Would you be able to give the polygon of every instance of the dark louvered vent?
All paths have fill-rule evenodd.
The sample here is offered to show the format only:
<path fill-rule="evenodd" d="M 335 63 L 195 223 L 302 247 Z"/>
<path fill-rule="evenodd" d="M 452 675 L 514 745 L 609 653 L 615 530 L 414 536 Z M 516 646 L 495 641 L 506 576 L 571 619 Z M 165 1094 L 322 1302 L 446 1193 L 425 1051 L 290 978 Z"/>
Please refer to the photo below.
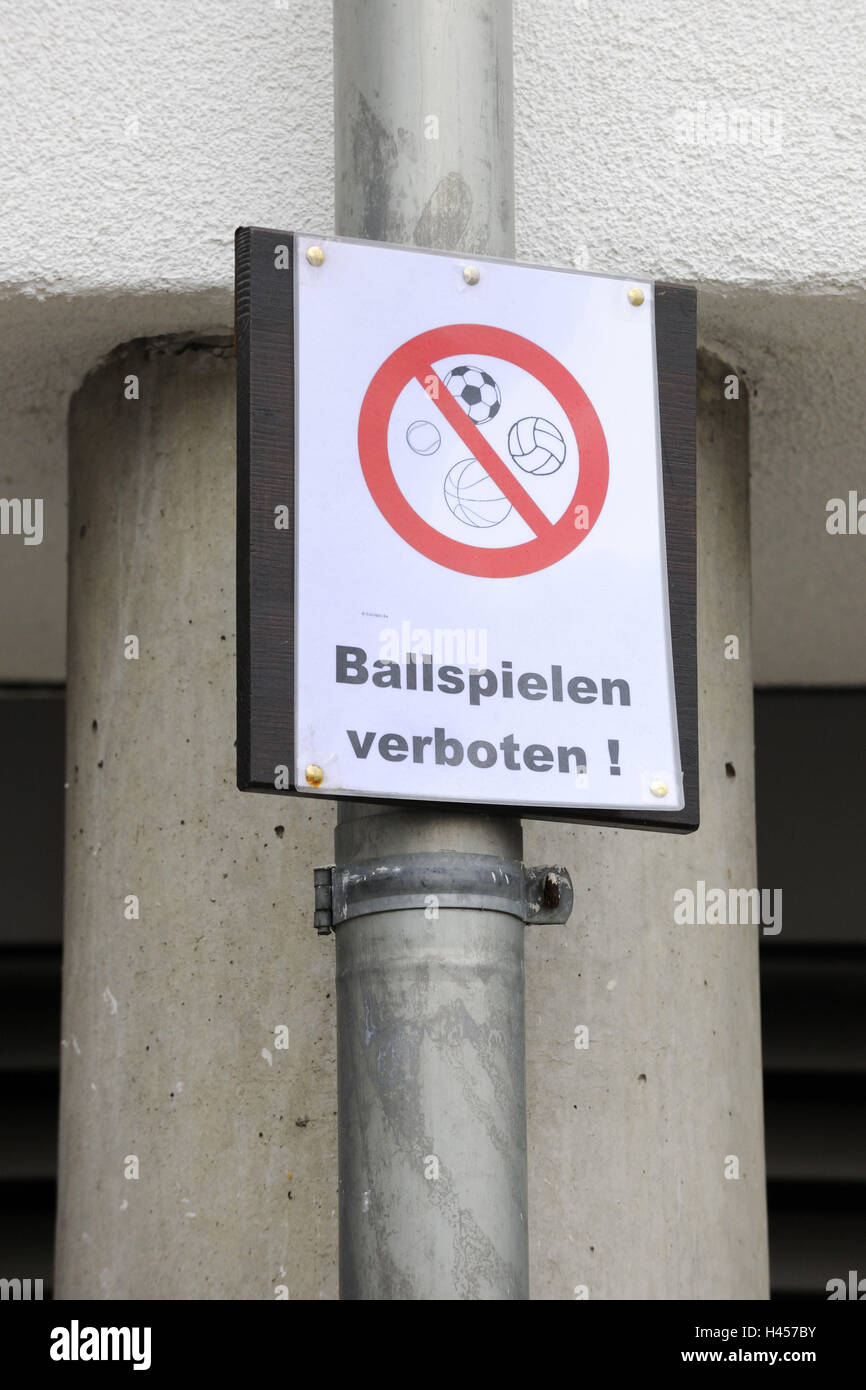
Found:
<path fill-rule="evenodd" d="M 757 691 L 755 700 L 759 878 L 763 887 L 783 889 L 783 929 L 776 937 L 763 936 L 761 955 L 765 1104 L 772 1289 L 774 1297 L 827 1299 L 827 1282 L 856 1270 L 866 1278 L 866 914 L 863 891 L 866 818 L 862 788 L 866 726 L 866 691 Z"/>
<path fill-rule="evenodd" d="M 64 764 L 64 693 L 62 688 L 0 687 L 0 1278 L 42 1279 L 45 1298 L 51 1290 L 55 1207 L 63 864 Z"/>

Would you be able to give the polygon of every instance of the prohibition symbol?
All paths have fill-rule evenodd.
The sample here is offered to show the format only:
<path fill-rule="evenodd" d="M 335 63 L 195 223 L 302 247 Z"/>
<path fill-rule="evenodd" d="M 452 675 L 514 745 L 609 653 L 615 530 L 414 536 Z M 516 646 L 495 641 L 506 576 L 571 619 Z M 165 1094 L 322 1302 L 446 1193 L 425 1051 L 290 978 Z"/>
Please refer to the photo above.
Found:
<path fill-rule="evenodd" d="M 608 485 L 608 451 L 600 421 L 588 397 L 572 375 L 548 352 L 524 337 L 503 329 L 481 325 L 451 325 L 430 330 L 404 343 L 389 356 L 373 377 L 362 402 L 358 430 L 359 457 L 367 488 L 386 521 L 414 549 L 437 564 L 457 572 L 488 579 L 524 576 L 547 568 L 569 555 L 588 534 L 601 512 Z M 472 546 L 450 538 L 426 522 L 407 501 L 396 481 L 388 448 L 388 428 L 394 405 L 406 385 L 415 378 L 426 391 L 431 378 L 438 382 L 438 399 L 428 393 L 430 400 L 534 534 L 531 540 L 501 548 Z M 551 522 L 442 382 L 432 365 L 437 360 L 463 354 L 469 357 L 493 356 L 523 368 L 551 392 L 565 413 L 577 442 L 581 463 L 575 493 L 559 520 Z M 579 528 L 575 523 L 580 516 L 587 520 Z"/>

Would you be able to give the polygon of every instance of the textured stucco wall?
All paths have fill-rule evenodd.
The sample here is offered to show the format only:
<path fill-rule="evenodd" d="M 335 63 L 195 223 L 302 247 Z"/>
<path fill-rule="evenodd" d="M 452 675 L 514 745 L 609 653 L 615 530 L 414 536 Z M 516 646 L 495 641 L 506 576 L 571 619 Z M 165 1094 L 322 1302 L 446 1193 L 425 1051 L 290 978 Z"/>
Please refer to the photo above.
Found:
<path fill-rule="evenodd" d="M 1 0 L 0 88 L 8 92 L 0 132 L 0 163 L 4 171 L 3 215 L 0 219 L 0 419 L 0 495 L 45 498 L 45 541 L 25 550 L 20 540 L 0 542 L 0 591 L 18 594 L 0 616 L 0 677 L 8 679 L 62 678 L 65 668 L 66 416 L 70 394 L 97 360 L 122 341 L 181 329 L 230 328 L 232 320 L 233 232 L 238 224 L 331 226 L 333 221 L 331 11 L 330 3 L 237 3 L 233 0 L 164 1 L 129 7 L 61 0 Z"/>
<path fill-rule="evenodd" d="M 750 390 L 754 675 L 757 683 L 845 684 L 866 682 L 866 626 L 860 618 L 866 582 L 866 537 L 829 537 L 825 529 L 826 501 L 858 486 L 865 497 L 866 377 L 866 175 L 862 59 L 866 46 L 866 9 L 856 1 L 738 0 L 720 7 L 689 0 L 610 4 L 597 0 L 534 4 L 516 0 L 517 255 L 602 270 L 612 267 L 698 283 L 700 338 L 741 371 Z"/>
<path fill-rule="evenodd" d="M 204 717 L 189 721 L 189 698 L 140 744 L 151 752 L 139 803 L 126 794 L 141 762 L 134 744 L 150 706 L 104 653 L 79 644 L 73 687 L 100 727 L 76 716 L 70 748 L 65 1182 L 89 1184 L 85 1201 L 67 1184 L 66 1288 L 118 1289 L 121 1261 L 149 1291 L 129 1253 L 153 1236 L 146 1206 L 155 1191 L 173 1218 L 157 1225 L 154 1246 L 201 1263 L 194 1289 L 176 1282 L 179 1260 L 155 1272 L 179 1297 L 225 1288 L 256 1266 L 239 1296 L 268 1296 L 294 1254 L 302 1281 L 292 1296 L 334 1296 L 331 957 L 306 933 L 311 863 L 330 858 L 327 814 L 300 834 L 261 797 L 226 807 L 232 695 L 229 643 L 199 652 Z M 698 281 L 703 338 L 740 369 L 752 395 L 755 670 L 759 679 L 866 679 L 866 643 L 858 613 L 866 540 L 825 537 L 823 503 L 862 477 L 863 257 L 857 233 L 865 182 L 857 154 L 863 21 L 857 6 L 762 0 L 711 8 L 695 0 L 646 5 L 590 0 L 516 0 L 517 252 L 526 258 Z M 120 341 L 180 330 L 203 332 L 231 324 L 232 229 L 242 223 L 332 227 L 331 3 L 216 0 L 120 7 L 77 0 L 0 0 L 6 119 L 0 128 L 5 184 L 0 236 L 1 493 L 46 497 L 47 535 L 41 548 L 1 543 L 0 678 L 61 677 L 64 669 L 66 414 L 69 394 L 96 360 Z M 737 987 L 741 939 L 672 939 L 662 917 L 683 875 L 752 882 L 747 666 L 735 699 L 703 720 L 705 785 L 711 805 L 700 840 L 631 839 L 626 864 L 616 834 L 529 828 L 528 862 L 556 840 L 582 887 L 571 933 L 528 942 L 529 1047 L 536 1290 L 560 1298 L 585 1281 L 595 1296 L 721 1291 L 709 1256 L 721 1243 L 751 1289 L 763 1252 L 739 1240 L 727 1208 L 762 1191 L 761 1155 L 746 1135 L 757 1111 L 757 995 Z M 225 379 L 189 410 L 189 393 L 173 400 L 190 446 L 191 468 L 171 470 L 173 444 L 155 449 L 151 488 L 121 441 L 108 393 L 92 427 L 104 444 L 105 478 L 88 474 L 98 512 L 112 475 L 133 470 L 101 519 L 112 558 L 109 610 L 132 592 L 159 640 L 149 671 L 187 649 L 174 613 L 154 590 L 138 508 L 155 522 L 158 552 L 195 602 L 193 632 L 231 618 L 231 469 L 200 450 L 207 423 L 231 439 Z M 745 605 L 741 547 L 747 509 L 741 502 L 704 536 L 706 650 Z M 636 1259 L 630 1217 L 616 1197 L 647 1153 L 639 1194 L 658 1251 L 679 1214 L 694 1220 L 696 1193 L 712 1217 L 711 1239 L 688 1267 Z M 683 143 L 684 123 L 716 115 L 757 120 L 756 142 Z M 709 1123 L 658 1153 L 659 1119 L 689 1109 L 700 1094 Z M 79 567 L 78 619 L 98 630 L 104 571 Z M 290 1073 L 260 1050 L 286 1006 L 298 1050 Z M 570 1236 L 546 1197 L 550 1188 L 595 1193 Z M 219 1225 L 227 1204 L 251 1240 L 245 1263 L 230 1268 Z M 194 557 L 223 545 L 229 594 L 202 588 Z M 217 500 L 222 524 L 190 541 L 178 521 Z M 144 1144 L 140 1204 L 127 1199 L 121 1160 Z M 196 484 L 195 505 L 156 523 L 160 497 Z M 142 923 L 119 924 L 116 908 L 127 886 L 147 907 Z M 744 1157 L 744 1183 L 723 1185 L 718 1160 L 730 1148 Z M 130 1096 L 124 1070 L 95 1063 L 145 1055 Z M 584 1059 L 572 1047 L 573 1025 L 588 1021 L 595 1049 Z M 287 1224 L 306 1203 L 306 1246 L 291 1246 Z M 726 1077 L 748 1076 L 746 1095 L 711 1071 L 720 1056 Z M 253 1153 L 252 1180 L 234 1188 L 239 1161 Z M 236 979 L 236 948 L 249 954 L 247 977 Z M 103 1117 L 130 1119 L 114 1133 Z"/>
<path fill-rule="evenodd" d="M 755 669 L 758 680 L 866 680 L 866 635 L 838 629 L 863 588 L 866 542 L 825 535 L 824 504 L 862 481 L 864 319 L 862 54 L 866 40 L 866 13 L 856 0 L 743 0 L 718 8 L 687 0 L 612 5 L 601 0 L 515 0 L 518 255 L 528 258 L 696 281 L 700 286 L 704 340 L 740 365 L 753 388 L 753 526 Z M 0 587 L 17 595 L 0 619 L 0 678 L 61 678 L 64 669 L 65 417 L 69 394 L 95 360 L 120 341 L 158 332 L 228 326 L 231 319 L 231 237 L 237 223 L 332 228 L 331 3 L 213 0 L 117 7 L 74 0 L 2 0 L 4 120 L 0 128 L 5 203 L 0 228 L 1 495 L 45 497 L 47 534 L 41 548 L 4 538 L 0 548 Z"/>

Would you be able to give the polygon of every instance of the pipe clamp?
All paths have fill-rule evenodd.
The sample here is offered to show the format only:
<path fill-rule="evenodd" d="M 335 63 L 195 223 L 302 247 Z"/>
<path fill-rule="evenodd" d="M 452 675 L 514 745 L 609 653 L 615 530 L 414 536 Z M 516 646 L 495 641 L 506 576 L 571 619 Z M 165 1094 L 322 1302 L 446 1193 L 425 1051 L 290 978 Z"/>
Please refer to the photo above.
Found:
<path fill-rule="evenodd" d="M 429 907 L 432 899 L 438 908 L 476 909 L 508 913 L 528 924 L 565 924 L 573 907 L 573 886 L 567 869 L 559 866 L 526 867 L 520 860 L 504 860 L 494 855 L 447 852 L 430 854 L 413 854 L 357 861 L 348 864 L 314 869 L 315 908 L 314 921 L 319 935 L 328 935 L 333 928 L 357 917 L 384 912 Z"/>

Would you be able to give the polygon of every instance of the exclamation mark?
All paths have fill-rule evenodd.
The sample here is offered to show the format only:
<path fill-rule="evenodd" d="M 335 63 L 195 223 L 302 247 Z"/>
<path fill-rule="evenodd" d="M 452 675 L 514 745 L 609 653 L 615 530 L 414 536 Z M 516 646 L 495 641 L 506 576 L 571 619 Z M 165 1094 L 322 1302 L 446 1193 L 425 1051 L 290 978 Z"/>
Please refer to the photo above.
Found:
<path fill-rule="evenodd" d="M 611 762 L 610 775 L 615 776 L 620 776 L 621 770 L 619 763 L 619 741 L 615 740 L 608 740 L 609 757 Z"/>

